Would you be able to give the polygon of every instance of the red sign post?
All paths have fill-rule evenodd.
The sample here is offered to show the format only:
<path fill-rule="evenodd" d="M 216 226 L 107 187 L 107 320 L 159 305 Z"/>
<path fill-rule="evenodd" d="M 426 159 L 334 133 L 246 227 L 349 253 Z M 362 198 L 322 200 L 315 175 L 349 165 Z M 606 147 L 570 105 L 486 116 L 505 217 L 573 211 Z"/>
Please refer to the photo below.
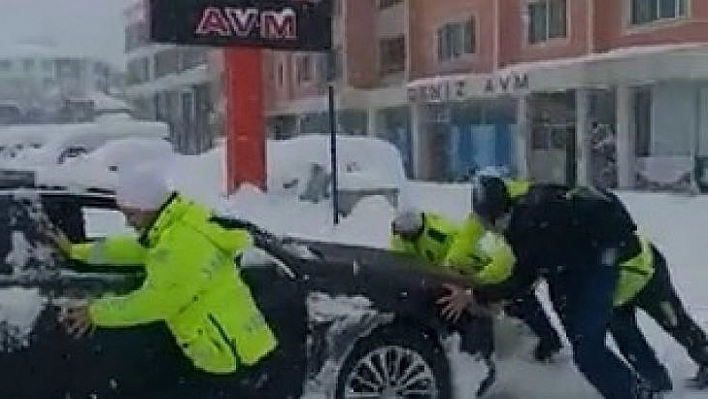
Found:
<path fill-rule="evenodd" d="M 266 185 L 266 143 L 262 85 L 263 77 L 262 55 L 260 48 L 243 48 L 225 49 L 225 79 L 226 111 L 225 119 L 226 127 L 226 167 L 227 189 L 229 193 L 235 192 L 242 183 L 250 183 L 264 190 Z"/>
<path fill-rule="evenodd" d="M 287 51 L 306 51 L 319 52 L 330 51 L 332 47 L 331 23 L 332 13 L 332 0 L 150 0 L 150 37 L 153 42 L 164 43 L 225 47 L 225 75 L 227 151 L 227 186 L 230 193 L 244 183 L 251 183 L 265 190 L 266 183 L 265 122 L 263 107 L 263 70 L 261 49 L 266 48 Z"/>

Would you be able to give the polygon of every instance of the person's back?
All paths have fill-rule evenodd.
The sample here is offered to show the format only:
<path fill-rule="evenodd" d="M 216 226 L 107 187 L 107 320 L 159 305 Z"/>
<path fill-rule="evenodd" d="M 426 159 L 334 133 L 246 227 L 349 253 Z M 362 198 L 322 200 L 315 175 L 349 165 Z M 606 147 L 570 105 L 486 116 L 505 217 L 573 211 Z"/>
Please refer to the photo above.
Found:
<path fill-rule="evenodd" d="M 614 295 L 617 283 L 617 264 L 638 254 L 642 245 L 631 244 L 638 241 L 633 220 L 617 197 L 601 190 L 583 188 L 570 190 L 563 194 L 562 189 L 557 192 L 534 193 L 530 191 L 512 202 L 503 181 L 480 181 L 476 190 L 481 193 L 479 208 L 491 215 L 490 224 L 495 225 L 501 220 L 505 220 L 504 233 L 518 260 L 517 268 L 545 278 L 548 282 L 551 301 L 562 322 L 572 346 L 575 364 L 593 386 L 607 399 L 637 399 L 655 398 L 656 392 L 631 370 L 606 344 L 608 328 L 614 312 Z M 501 197 L 501 206 L 486 201 L 494 201 Z"/>
<path fill-rule="evenodd" d="M 533 260 L 534 265 L 550 272 L 555 268 L 582 267 L 599 263 L 613 265 L 637 255 L 642 248 L 636 235 L 636 225 L 620 200 L 612 193 L 594 188 L 580 187 L 572 189 L 566 186 L 549 184 L 538 184 L 531 187 L 526 194 L 516 198 L 504 234 L 519 256 L 524 259 Z"/>
<path fill-rule="evenodd" d="M 439 214 L 427 212 L 406 211 L 397 216 L 392 223 L 391 230 L 390 247 L 393 251 L 406 254 L 437 266 L 442 264 L 459 230 L 459 225 Z"/>
<path fill-rule="evenodd" d="M 241 365 L 252 365 L 272 351 L 277 344 L 277 340 L 264 319 L 244 282 L 240 279 L 234 263 L 234 255 L 252 245 L 252 239 L 246 231 L 225 229 L 211 221 L 211 213 L 205 208 L 168 189 L 161 174 L 140 169 L 119 175 L 117 201 L 128 222 L 141 232 L 138 240 L 130 236 L 108 237 L 102 241 L 74 245 L 57 240 L 58 246 L 67 256 L 90 265 L 144 265 L 146 278 L 141 287 L 125 295 L 102 297 L 92 301 L 87 310 L 88 317 L 76 320 L 82 324 L 91 323 L 103 328 L 121 328 L 156 322 L 164 322 L 172 333 L 179 347 L 198 369 L 211 373 L 222 374 L 235 372 Z"/>

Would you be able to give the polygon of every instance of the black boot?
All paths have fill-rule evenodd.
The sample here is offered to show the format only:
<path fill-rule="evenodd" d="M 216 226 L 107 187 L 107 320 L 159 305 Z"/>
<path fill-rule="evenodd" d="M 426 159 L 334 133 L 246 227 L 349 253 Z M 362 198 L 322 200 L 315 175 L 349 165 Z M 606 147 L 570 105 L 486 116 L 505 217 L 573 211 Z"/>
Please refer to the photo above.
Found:
<path fill-rule="evenodd" d="M 664 399 L 665 397 L 664 393 L 657 390 L 647 381 L 643 379 L 639 378 L 635 386 L 633 394 L 633 399 Z"/>
<path fill-rule="evenodd" d="M 651 380 L 651 385 L 654 390 L 661 392 L 671 392 L 673 389 L 673 383 L 667 370 L 664 367 L 664 373 L 661 374 L 654 379 Z"/>
<path fill-rule="evenodd" d="M 546 340 L 541 340 L 534 350 L 533 355 L 535 360 L 539 362 L 545 363 L 551 361 L 554 355 L 558 353 L 562 348 L 562 344 L 559 342 L 550 342 Z"/>
<path fill-rule="evenodd" d="M 698 389 L 708 389 L 708 365 L 700 366 L 696 376 L 691 379 L 690 382 L 691 387 Z"/>

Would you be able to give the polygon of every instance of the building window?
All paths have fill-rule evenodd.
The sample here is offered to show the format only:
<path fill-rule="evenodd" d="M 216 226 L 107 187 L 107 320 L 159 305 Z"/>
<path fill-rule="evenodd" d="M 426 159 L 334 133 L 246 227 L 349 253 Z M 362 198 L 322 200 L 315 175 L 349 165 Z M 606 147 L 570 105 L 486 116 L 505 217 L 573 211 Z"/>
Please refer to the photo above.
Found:
<path fill-rule="evenodd" d="M 150 37 L 150 28 L 148 23 L 144 22 L 138 22 L 127 26 L 125 29 L 125 51 L 128 52 L 135 49 L 145 45 L 149 43 Z"/>
<path fill-rule="evenodd" d="M 300 83 L 304 82 L 308 82 L 313 80 L 313 67 L 311 57 L 310 55 L 305 55 L 297 57 L 296 61 L 297 73 L 297 79 Z"/>
<path fill-rule="evenodd" d="M 402 3 L 403 0 L 379 0 L 378 3 L 379 8 L 382 9 L 388 8 L 400 3 Z"/>
<path fill-rule="evenodd" d="M 631 0 L 631 23 L 637 25 L 645 24 L 667 19 L 675 19 L 685 17 L 687 13 L 686 0 Z"/>
<path fill-rule="evenodd" d="M 558 38 L 565 38 L 567 34 L 566 0 L 532 0 L 528 5 L 529 26 L 528 33 L 528 39 L 529 43 L 539 43 Z"/>
<path fill-rule="evenodd" d="M 155 64 L 154 67 L 154 74 L 156 78 L 162 77 L 166 75 L 175 73 L 179 72 L 180 63 L 179 48 L 172 48 L 170 49 L 164 50 L 157 53 L 154 57 Z"/>
<path fill-rule="evenodd" d="M 326 54 L 321 54 L 317 56 L 317 77 L 319 82 L 323 83 L 328 81 L 329 77 L 330 68 L 329 61 L 330 55 L 325 53 Z"/>
<path fill-rule="evenodd" d="M 283 87 L 284 85 L 284 66 L 282 62 L 278 62 L 277 75 L 278 87 Z"/>
<path fill-rule="evenodd" d="M 127 84 L 138 84 L 143 83 L 149 80 L 149 62 L 146 57 L 142 57 L 134 60 L 129 61 L 127 64 Z"/>
<path fill-rule="evenodd" d="M 475 53 L 476 48 L 475 21 L 473 17 L 464 22 L 450 23 L 445 25 L 438 29 L 437 33 L 438 53 L 438 61 L 447 61 L 456 59 L 464 55 Z"/>
<path fill-rule="evenodd" d="M 207 52 L 203 48 L 195 47 L 182 47 L 181 51 L 179 51 L 179 56 L 180 60 L 179 71 L 185 71 L 204 65 L 208 63 L 208 59 Z"/>
<path fill-rule="evenodd" d="M 406 48 L 405 37 L 402 36 L 390 39 L 381 39 L 379 42 L 379 47 L 380 55 L 379 59 L 380 67 L 380 71 L 382 75 L 401 72 L 405 70 L 406 56 Z"/>
<path fill-rule="evenodd" d="M 12 62 L 8 60 L 1 60 L 0 63 L 0 71 L 8 71 L 12 69 Z"/>
<path fill-rule="evenodd" d="M 35 69 L 35 60 L 33 59 L 26 59 L 22 61 L 23 69 L 25 72 L 29 72 Z"/>

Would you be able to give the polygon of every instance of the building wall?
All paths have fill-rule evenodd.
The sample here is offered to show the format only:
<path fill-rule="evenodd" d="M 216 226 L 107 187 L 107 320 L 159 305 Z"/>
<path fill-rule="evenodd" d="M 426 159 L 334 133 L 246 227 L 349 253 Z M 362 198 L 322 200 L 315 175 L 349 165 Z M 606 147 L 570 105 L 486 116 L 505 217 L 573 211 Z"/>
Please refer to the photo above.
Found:
<path fill-rule="evenodd" d="M 577 56 L 583 55 L 589 51 L 588 40 L 588 28 L 589 22 L 588 13 L 590 9 L 588 0 L 566 0 L 566 37 L 552 39 L 542 42 L 533 44 L 529 43 L 528 36 L 529 23 L 528 6 L 530 0 L 502 0 L 498 2 L 501 28 L 500 33 L 500 65 L 504 66 L 516 63 Z"/>
<path fill-rule="evenodd" d="M 595 0 L 595 47 L 597 51 L 605 51 L 627 46 L 666 44 L 693 42 L 703 42 L 708 40 L 708 2 L 701 0 L 686 0 L 689 5 L 687 17 L 674 20 L 666 20 L 640 25 L 632 25 L 630 21 L 630 8 L 627 1 L 607 0 Z"/>
<path fill-rule="evenodd" d="M 345 5 L 342 16 L 344 20 L 344 46 L 346 61 L 347 84 L 352 87 L 359 88 L 372 88 L 378 83 L 377 54 L 377 33 L 374 25 L 377 18 L 378 9 L 374 0 L 361 0 L 357 1 L 343 0 Z"/>
<path fill-rule="evenodd" d="M 432 76 L 441 73 L 470 72 L 490 72 L 494 66 L 495 17 L 494 10 L 489 0 L 446 0 L 442 2 L 435 0 L 410 0 L 410 22 L 411 60 L 410 79 Z M 463 21 L 471 16 L 475 18 L 476 53 L 447 62 L 438 62 L 437 52 L 438 46 L 437 31 L 444 23 Z"/>
<path fill-rule="evenodd" d="M 631 52 L 610 54 L 611 61 L 598 60 L 589 64 L 561 63 L 569 67 L 557 67 L 553 60 L 578 58 L 628 47 L 693 42 L 708 43 L 708 0 L 690 0 L 687 17 L 643 23 L 639 26 L 630 24 L 630 0 L 566 0 L 566 36 L 530 43 L 529 36 L 530 19 L 529 4 L 540 0 L 408 0 L 389 8 L 379 9 L 376 0 L 342 0 L 344 6 L 336 16 L 338 29 L 335 45 L 345 51 L 340 93 L 354 91 L 369 114 L 368 131 L 400 140 L 398 131 L 411 131 L 412 153 L 420 159 L 414 162 L 428 163 L 431 115 L 424 104 L 395 104 L 403 109 L 409 106 L 408 121 L 402 121 L 397 112 L 386 118 L 383 110 L 395 106 L 377 100 L 381 86 L 402 87 L 411 81 L 454 74 L 468 75 L 450 82 L 434 79 L 419 81 L 413 84 L 437 89 L 467 79 L 468 93 L 451 101 L 469 101 L 471 106 L 458 114 L 471 117 L 477 102 L 502 92 L 495 90 L 487 90 L 485 84 L 528 70 L 533 92 L 568 90 L 564 93 L 574 98 L 576 89 L 583 89 L 583 78 L 594 88 L 596 83 L 614 94 L 621 85 L 623 92 L 635 90 L 613 79 L 604 87 L 604 75 L 632 79 L 634 71 L 652 72 L 642 66 L 655 59 L 672 61 L 666 65 L 693 65 L 700 56 L 689 55 L 676 62 L 667 49 L 650 56 L 634 56 Z M 646 73 L 650 78 L 637 78 L 632 84 L 647 84 L 652 94 L 649 149 L 652 155 L 689 155 L 698 140 L 700 152 L 708 154 L 708 90 L 694 81 L 678 81 L 675 76 L 668 78 L 654 78 L 654 73 Z M 282 54 L 273 56 L 269 84 L 268 109 L 295 103 L 303 109 L 311 106 L 313 111 L 289 113 L 288 126 L 315 125 L 316 115 L 322 116 L 325 108 L 321 81 L 298 82 L 298 54 Z M 475 52 L 443 62 L 438 59 L 438 30 L 445 24 L 465 21 L 473 15 L 475 22 Z M 397 37 L 402 33 L 407 35 L 407 68 L 401 81 L 383 79 L 380 70 L 380 39 Z M 616 128 L 621 124 L 625 137 L 631 136 L 626 127 L 634 123 L 630 100 L 613 104 Z M 451 127 L 474 124 L 449 115 L 437 123 L 439 142 L 444 143 Z M 527 141 L 531 140 L 526 112 L 517 110 L 518 136 Z M 583 120 L 572 106 L 567 124 L 581 131 L 588 129 Z M 524 89 L 503 92 L 514 98 L 530 98 Z M 564 155 L 559 147 L 559 160 L 544 169 L 558 169 Z M 634 148 L 626 144 L 623 150 L 634 157 Z M 542 69 L 532 64 L 538 61 L 550 61 Z M 546 162 L 545 153 L 539 156 Z M 428 168 L 416 166 L 418 171 Z"/>

